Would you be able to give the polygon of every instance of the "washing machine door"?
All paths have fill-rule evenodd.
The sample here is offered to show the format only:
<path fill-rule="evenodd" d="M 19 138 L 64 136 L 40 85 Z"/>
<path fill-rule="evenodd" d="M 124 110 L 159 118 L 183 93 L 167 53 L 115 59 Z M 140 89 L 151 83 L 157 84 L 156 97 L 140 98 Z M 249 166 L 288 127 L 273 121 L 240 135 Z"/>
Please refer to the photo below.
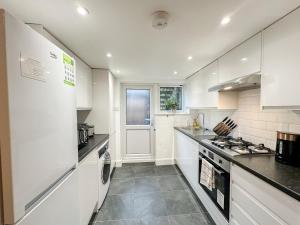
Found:
<path fill-rule="evenodd" d="M 110 152 L 105 152 L 102 157 L 103 163 L 102 169 L 101 171 L 101 175 L 102 183 L 105 184 L 107 183 L 110 178 L 111 159 L 111 157 L 109 153 Z"/>

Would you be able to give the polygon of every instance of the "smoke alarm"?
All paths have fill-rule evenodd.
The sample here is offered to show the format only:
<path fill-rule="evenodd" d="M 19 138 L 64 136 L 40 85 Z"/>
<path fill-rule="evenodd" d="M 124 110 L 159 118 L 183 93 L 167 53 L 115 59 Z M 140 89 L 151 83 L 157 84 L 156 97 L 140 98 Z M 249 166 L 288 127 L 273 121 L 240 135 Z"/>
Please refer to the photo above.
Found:
<path fill-rule="evenodd" d="M 157 12 L 153 13 L 152 27 L 156 29 L 164 29 L 168 24 L 168 20 L 169 16 L 168 12 L 164 11 L 155 11 Z"/>

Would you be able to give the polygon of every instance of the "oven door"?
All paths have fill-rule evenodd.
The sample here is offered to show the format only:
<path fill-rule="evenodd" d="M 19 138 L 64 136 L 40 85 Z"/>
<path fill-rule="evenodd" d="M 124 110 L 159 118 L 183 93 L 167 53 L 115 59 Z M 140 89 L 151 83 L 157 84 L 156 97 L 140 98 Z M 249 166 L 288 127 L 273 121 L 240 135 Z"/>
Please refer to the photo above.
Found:
<path fill-rule="evenodd" d="M 230 174 L 215 164 L 212 160 L 205 156 L 200 153 L 199 156 L 199 183 L 204 190 L 219 209 L 225 217 L 229 220 L 229 207 L 230 185 Z M 202 164 L 202 160 L 203 158 L 213 165 L 214 167 L 214 174 L 215 184 L 211 191 L 205 186 L 200 183 L 201 170 Z"/>

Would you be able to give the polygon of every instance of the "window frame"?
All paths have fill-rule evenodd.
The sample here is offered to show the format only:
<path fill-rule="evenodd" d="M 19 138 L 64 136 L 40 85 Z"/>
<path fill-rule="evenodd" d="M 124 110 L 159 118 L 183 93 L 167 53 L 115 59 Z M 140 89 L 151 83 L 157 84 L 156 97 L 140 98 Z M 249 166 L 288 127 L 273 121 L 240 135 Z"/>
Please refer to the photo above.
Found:
<path fill-rule="evenodd" d="M 180 113 L 184 112 L 184 85 L 180 84 L 175 85 L 171 84 L 168 84 L 164 85 L 159 85 L 158 88 L 158 106 L 159 112 L 163 112 L 164 113 L 173 111 L 171 110 L 162 110 L 161 108 L 161 104 L 160 106 L 161 102 L 160 103 L 161 99 L 161 88 L 173 87 L 176 88 L 180 87 L 181 89 L 181 101 L 182 99 L 181 104 L 182 102 L 181 106 L 181 110 L 176 110 L 176 112 Z"/>

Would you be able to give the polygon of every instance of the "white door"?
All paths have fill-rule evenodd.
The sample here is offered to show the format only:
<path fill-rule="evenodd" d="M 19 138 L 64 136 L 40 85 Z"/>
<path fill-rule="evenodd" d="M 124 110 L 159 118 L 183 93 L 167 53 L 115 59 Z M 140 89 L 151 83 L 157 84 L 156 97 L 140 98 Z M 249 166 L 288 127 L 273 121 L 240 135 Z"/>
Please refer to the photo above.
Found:
<path fill-rule="evenodd" d="M 123 162 L 151 161 L 153 160 L 153 136 L 152 119 L 153 115 L 152 110 L 152 86 L 123 86 L 122 91 L 123 98 L 122 99 L 122 140 Z"/>

